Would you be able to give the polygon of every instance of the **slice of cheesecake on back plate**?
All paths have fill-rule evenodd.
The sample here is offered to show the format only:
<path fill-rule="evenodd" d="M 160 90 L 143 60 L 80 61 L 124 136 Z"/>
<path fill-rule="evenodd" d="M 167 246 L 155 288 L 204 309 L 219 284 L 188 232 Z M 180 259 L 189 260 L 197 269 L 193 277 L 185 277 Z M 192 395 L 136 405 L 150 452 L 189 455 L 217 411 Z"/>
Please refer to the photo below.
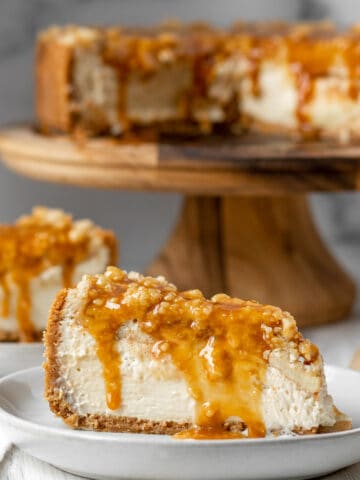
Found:
<path fill-rule="evenodd" d="M 163 278 L 146 277 L 109 266 L 105 274 L 84 276 L 76 288 L 62 291 L 57 297 L 50 312 L 48 327 L 45 335 L 46 353 L 45 371 L 46 377 L 45 395 L 53 412 L 74 428 L 104 431 L 164 434 L 175 434 L 183 438 L 252 438 L 275 434 L 305 434 L 350 429 L 350 419 L 336 409 L 327 390 L 322 358 L 316 346 L 302 337 L 292 316 L 276 307 L 233 298 L 221 293 L 208 300 L 197 290 L 180 292 Z"/>
<path fill-rule="evenodd" d="M 21 217 L 12 225 L 0 225 L 0 340 L 13 340 L 32 341 L 40 339 L 47 322 L 48 312 L 55 296 L 61 288 L 75 285 L 85 273 L 93 274 L 102 272 L 107 266 L 116 263 L 116 241 L 112 232 L 103 230 L 88 220 L 73 221 L 71 216 L 66 214 L 61 210 L 35 207 L 30 215 Z"/>

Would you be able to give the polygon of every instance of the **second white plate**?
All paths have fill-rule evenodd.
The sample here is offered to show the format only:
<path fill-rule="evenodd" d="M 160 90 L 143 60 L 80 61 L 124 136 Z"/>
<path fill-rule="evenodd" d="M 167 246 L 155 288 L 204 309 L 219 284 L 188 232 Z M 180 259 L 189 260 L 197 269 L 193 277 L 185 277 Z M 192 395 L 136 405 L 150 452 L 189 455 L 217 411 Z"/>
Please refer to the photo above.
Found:
<path fill-rule="evenodd" d="M 329 388 L 335 399 L 337 406 L 352 417 L 354 427 L 351 431 L 298 437 L 282 437 L 275 439 L 197 441 L 193 440 L 175 440 L 169 436 L 91 432 L 71 430 L 50 412 L 47 403 L 43 397 L 43 373 L 41 368 L 30 369 L 10 375 L 0 380 L 0 422 L 1 430 L 11 442 L 28 453 L 59 468 L 88 478 L 112 480 L 118 479 L 197 480 L 206 478 L 210 480 L 273 479 L 305 479 L 325 474 L 360 461 L 360 373 L 336 367 L 327 367 L 326 372 Z"/>

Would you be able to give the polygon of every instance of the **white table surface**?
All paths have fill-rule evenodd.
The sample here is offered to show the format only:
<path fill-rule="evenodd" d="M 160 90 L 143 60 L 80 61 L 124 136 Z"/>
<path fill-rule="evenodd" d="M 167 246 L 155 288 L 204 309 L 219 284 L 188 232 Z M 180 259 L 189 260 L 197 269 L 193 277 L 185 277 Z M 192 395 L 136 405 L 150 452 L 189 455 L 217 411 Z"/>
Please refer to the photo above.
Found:
<path fill-rule="evenodd" d="M 347 320 L 333 325 L 303 329 L 303 334 L 312 339 L 319 347 L 327 363 L 342 366 L 349 366 L 353 355 L 360 346 L 360 304 L 351 317 Z M 61 471 L 49 465 L 26 454 L 15 447 L 11 447 L 8 451 L 4 452 L 2 448 L 2 439 L 0 439 L 0 480 L 71 480 L 81 478 Z M 348 468 L 322 478 L 334 480 L 360 480 L 360 463 L 359 463 Z"/>

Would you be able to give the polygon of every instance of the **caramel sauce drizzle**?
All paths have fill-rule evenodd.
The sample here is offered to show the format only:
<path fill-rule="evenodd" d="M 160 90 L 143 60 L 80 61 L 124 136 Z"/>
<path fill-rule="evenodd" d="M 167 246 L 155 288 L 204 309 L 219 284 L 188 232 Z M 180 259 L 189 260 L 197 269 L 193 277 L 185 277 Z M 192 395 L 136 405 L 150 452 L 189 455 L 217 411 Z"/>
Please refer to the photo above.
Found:
<path fill-rule="evenodd" d="M 20 340 L 27 342 L 36 340 L 39 332 L 35 330 L 31 317 L 31 302 L 30 283 L 32 279 L 51 266 L 58 265 L 62 266 L 63 284 L 66 288 L 72 286 L 72 278 L 74 269 L 77 264 L 87 257 L 89 244 L 89 235 L 79 235 L 76 239 L 72 235 L 73 224 L 72 218 L 60 211 L 46 209 L 38 207 L 33 210 L 33 215 L 20 218 L 15 225 L 0 225 L 0 279 L 2 291 L 2 300 L 1 310 L 3 319 L 10 315 L 10 283 L 14 284 L 17 289 L 16 317 L 18 323 Z M 57 217 L 47 219 L 48 213 L 53 216 Z"/>
<path fill-rule="evenodd" d="M 10 302 L 10 290 L 9 288 L 7 279 L 5 275 L 1 275 L 0 280 L 0 285 L 3 295 L 3 299 L 1 303 L 1 316 L 5 318 L 9 316 Z"/>
<path fill-rule="evenodd" d="M 88 300 L 85 305 L 80 320 L 83 326 L 92 336 L 96 343 L 97 354 L 102 366 L 108 408 L 115 410 L 121 407 L 121 391 L 120 356 L 117 350 L 118 330 L 126 322 L 136 320 L 141 330 L 152 338 L 154 344 L 152 351 L 153 356 L 170 355 L 173 363 L 184 376 L 190 392 L 196 403 L 196 426 L 190 430 L 179 434 L 179 438 L 241 438 L 243 429 L 232 425 L 231 418 L 238 418 L 246 425 L 248 438 L 265 437 L 265 428 L 262 416 L 261 401 L 262 385 L 268 362 L 267 355 L 274 345 L 281 346 L 283 321 L 288 320 L 291 339 L 295 342 L 301 342 L 301 337 L 291 316 L 273 306 L 263 306 L 255 302 L 236 299 L 220 294 L 208 300 L 197 290 L 180 292 L 172 285 L 156 278 L 127 276 L 125 272 L 114 267 L 109 267 L 104 275 L 89 276 Z"/>
<path fill-rule="evenodd" d="M 290 24 L 280 22 L 266 23 L 238 23 L 228 31 L 201 24 L 182 25 L 174 24 L 146 29 L 129 29 L 113 28 L 104 31 L 104 62 L 116 67 L 119 73 L 119 120 L 126 131 L 130 126 L 126 105 L 127 85 L 131 72 L 136 72 L 145 77 L 153 74 L 164 64 L 161 59 L 164 52 L 168 55 L 170 63 L 176 61 L 184 61 L 191 69 L 193 81 L 179 106 L 179 111 L 184 112 L 184 120 L 194 121 L 194 105 L 206 104 L 209 98 L 209 88 L 217 63 L 233 55 L 243 55 L 248 61 L 247 74 L 250 78 L 252 95 L 259 97 L 262 93 L 259 80 L 261 64 L 265 60 L 273 59 L 282 61 L 289 66 L 290 73 L 294 76 L 298 97 L 296 112 L 299 133 L 304 136 L 315 134 L 309 116 L 309 105 L 314 97 L 317 80 L 328 75 L 338 76 L 337 68 L 341 65 L 345 70 L 345 77 L 348 81 L 348 97 L 353 100 L 358 98 L 360 74 L 360 31 L 356 27 L 344 32 L 338 32 L 330 22 L 323 22 Z"/>
<path fill-rule="evenodd" d="M 210 440 L 223 440 L 236 439 L 247 438 L 247 436 L 238 432 L 234 432 L 223 429 L 225 428 L 211 427 L 207 427 L 204 426 L 200 427 L 196 427 L 181 431 L 173 435 L 174 438 L 181 439 Z"/>

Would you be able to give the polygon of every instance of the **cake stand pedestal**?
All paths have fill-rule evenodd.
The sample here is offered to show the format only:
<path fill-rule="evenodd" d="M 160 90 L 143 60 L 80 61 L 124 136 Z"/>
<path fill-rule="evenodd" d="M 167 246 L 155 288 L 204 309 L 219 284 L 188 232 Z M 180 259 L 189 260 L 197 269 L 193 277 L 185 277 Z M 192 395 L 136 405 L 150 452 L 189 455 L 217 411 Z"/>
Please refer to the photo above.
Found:
<path fill-rule="evenodd" d="M 350 311 L 355 297 L 355 286 L 330 253 L 321 239 L 312 220 L 306 197 L 307 192 L 324 191 L 358 190 L 360 186 L 360 145 L 343 146 L 336 143 L 320 141 L 305 142 L 277 137 L 264 137 L 252 134 L 239 137 L 213 136 L 206 138 L 171 138 L 147 133 L 120 140 L 98 138 L 75 141 L 65 136 L 42 136 L 27 126 L 4 129 L 0 135 L 0 150 L 3 161 L 12 170 L 36 179 L 83 186 L 140 190 L 181 192 L 186 196 L 176 227 L 161 252 L 147 270 L 153 275 L 164 275 L 181 289 L 200 288 L 207 296 L 221 291 L 239 297 L 277 305 L 292 312 L 300 325 L 326 323 L 345 318 Z"/>

